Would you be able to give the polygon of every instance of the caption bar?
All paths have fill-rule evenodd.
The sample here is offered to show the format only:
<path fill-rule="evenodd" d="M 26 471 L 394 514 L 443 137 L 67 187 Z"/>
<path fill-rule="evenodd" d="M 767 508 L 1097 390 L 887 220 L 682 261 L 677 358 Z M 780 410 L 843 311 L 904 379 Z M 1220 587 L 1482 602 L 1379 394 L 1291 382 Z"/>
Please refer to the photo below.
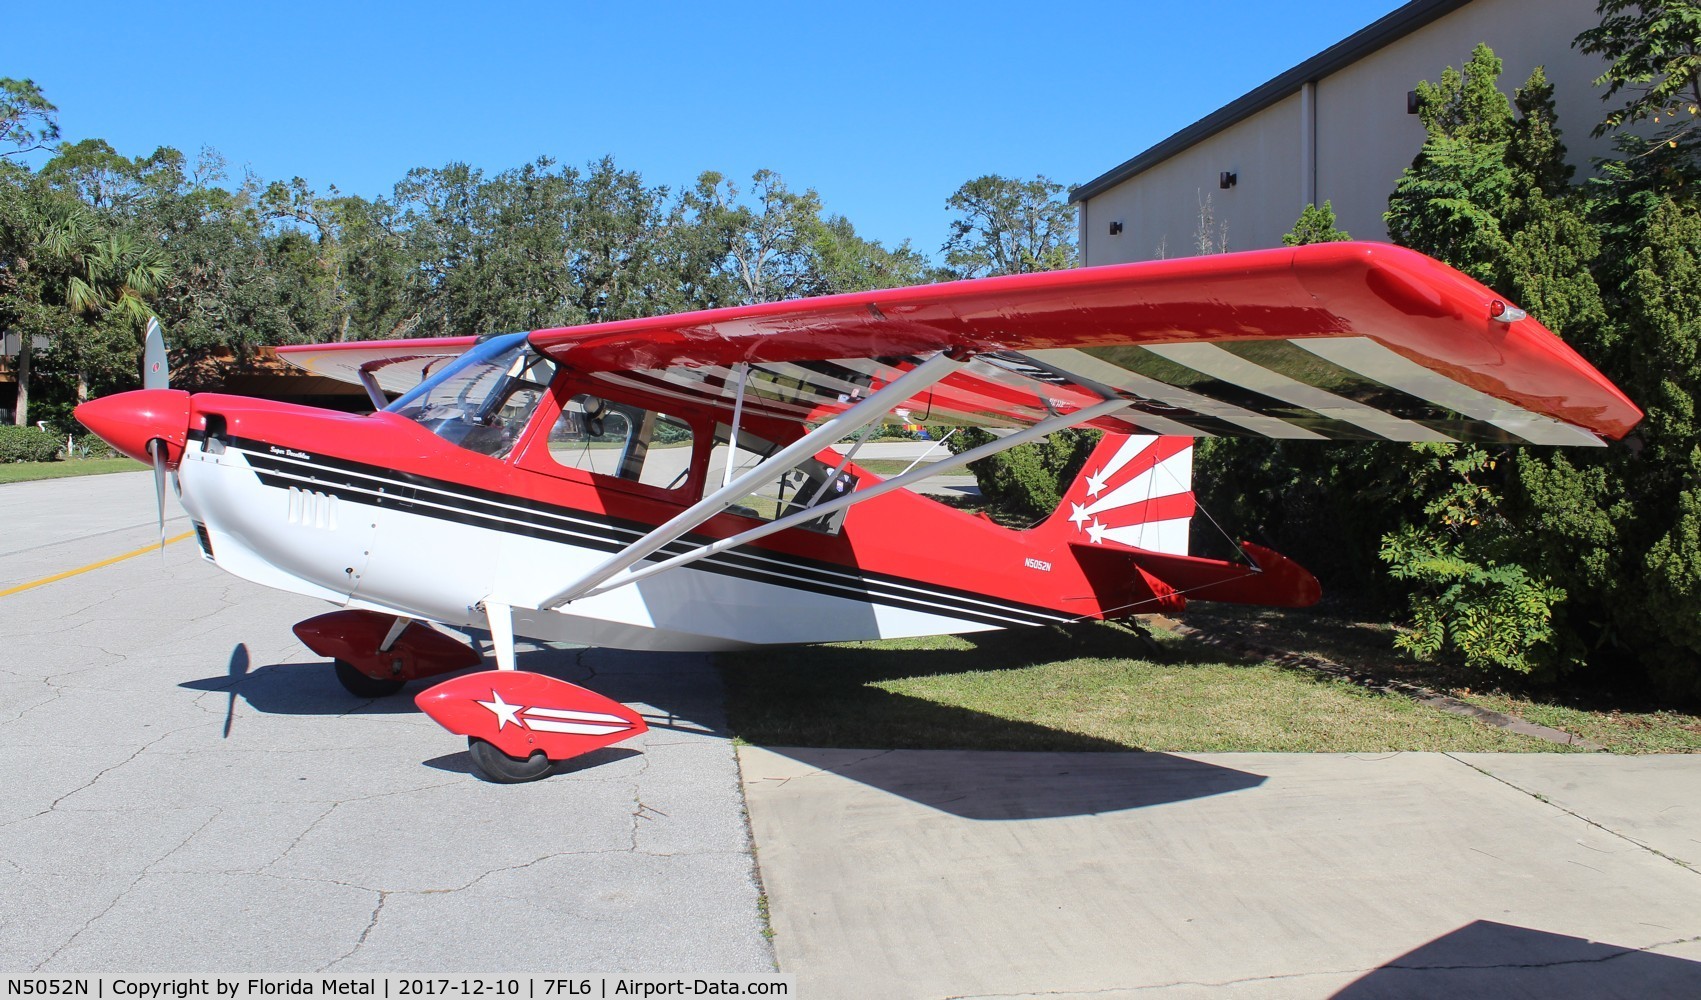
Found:
<path fill-rule="evenodd" d="M 380 1000 L 415 1000 L 419 998 L 481 998 L 485 1000 L 599 1000 L 635 998 L 748 996 L 793 998 L 793 976 L 774 974 L 765 975 L 644 977 L 640 976 L 500 976 L 496 975 L 416 976 L 6 976 L 4 998 L 85 997 L 94 1000 L 265 1000 L 269 998 L 371 997 Z"/>

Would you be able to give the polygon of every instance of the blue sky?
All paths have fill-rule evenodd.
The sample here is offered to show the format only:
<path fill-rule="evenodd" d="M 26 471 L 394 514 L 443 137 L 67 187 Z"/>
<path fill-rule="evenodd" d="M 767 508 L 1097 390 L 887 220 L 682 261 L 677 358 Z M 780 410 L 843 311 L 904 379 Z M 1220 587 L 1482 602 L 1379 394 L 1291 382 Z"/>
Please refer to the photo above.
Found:
<path fill-rule="evenodd" d="M 58 107 L 65 138 L 102 137 L 128 156 L 170 144 L 189 154 L 207 145 L 268 180 L 302 176 L 315 188 L 382 196 L 411 168 L 464 161 L 492 173 L 544 155 L 575 165 L 609 154 L 653 184 L 688 185 L 704 169 L 744 178 L 759 168 L 775 169 L 793 188 L 816 188 L 829 211 L 846 215 L 865 236 L 934 253 L 947 235 L 946 197 L 964 181 L 984 173 L 1085 182 L 1401 5 L 1399 0 L 1124 2 L 762 4 L 592 3 L 392 4 L 305 0 L 283 4 L 86 4 L 13 3 L 0 38 L 0 76 L 33 78 Z"/>

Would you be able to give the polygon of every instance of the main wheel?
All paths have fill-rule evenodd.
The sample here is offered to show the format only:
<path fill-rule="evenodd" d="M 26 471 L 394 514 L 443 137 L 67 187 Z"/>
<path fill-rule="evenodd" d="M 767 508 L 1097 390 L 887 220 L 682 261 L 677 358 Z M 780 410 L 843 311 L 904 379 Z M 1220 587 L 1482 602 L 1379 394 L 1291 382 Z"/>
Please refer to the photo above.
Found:
<path fill-rule="evenodd" d="M 360 671 L 349 662 L 339 658 L 334 660 L 336 678 L 351 694 L 364 699 L 373 699 L 391 696 L 402 690 L 406 682 L 402 680 L 373 678 Z"/>
<path fill-rule="evenodd" d="M 545 776 L 551 771 L 553 765 L 540 749 L 524 759 L 509 756 L 487 741 L 473 737 L 468 737 L 469 751 L 478 774 L 486 780 L 498 783 L 520 783 L 536 780 Z"/>

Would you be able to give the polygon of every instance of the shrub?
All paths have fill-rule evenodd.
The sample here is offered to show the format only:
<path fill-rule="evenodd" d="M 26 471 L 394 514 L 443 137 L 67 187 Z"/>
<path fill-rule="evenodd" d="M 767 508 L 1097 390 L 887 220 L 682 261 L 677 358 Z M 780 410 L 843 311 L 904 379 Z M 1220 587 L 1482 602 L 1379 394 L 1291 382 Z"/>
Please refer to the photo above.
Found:
<path fill-rule="evenodd" d="M 71 455 L 66 457 L 87 458 L 94 459 L 119 457 L 117 451 L 102 438 L 92 433 L 83 433 L 75 438 Z"/>
<path fill-rule="evenodd" d="M 1094 430 L 1069 429 L 1057 432 L 1039 441 L 1021 445 L 970 464 L 968 468 L 975 475 L 983 496 L 1007 515 L 1034 522 L 1051 514 L 1061 502 L 1062 494 L 1079 471 L 1102 435 Z M 950 440 L 948 447 L 956 455 L 993 440 L 993 434 L 977 428 L 967 428 Z"/>
<path fill-rule="evenodd" d="M 63 439 L 54 434 L 31 427 L 0 426 L 0 463 L 40 461 L 51 461 L 58 457 L 63 445 Z"/>

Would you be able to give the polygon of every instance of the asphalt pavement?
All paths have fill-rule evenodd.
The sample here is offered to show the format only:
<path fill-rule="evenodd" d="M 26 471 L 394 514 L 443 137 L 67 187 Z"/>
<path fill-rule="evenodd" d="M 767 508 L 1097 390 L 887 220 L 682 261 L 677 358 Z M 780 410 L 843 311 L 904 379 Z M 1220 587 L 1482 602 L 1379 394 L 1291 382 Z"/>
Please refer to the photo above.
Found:
<path fill-rule="evenodd" d="M 328 606 L 245 583 L 202 561 L 191 539 L 0 598 L 0 950 L 0 971 L 50 973 L 583 971 L 649 973 L 772 972 L 732 747 L 722 734 L 720 684 L 706 658 L 525 647 L 520 665 L 584 683 L 641 709 L 653 728 L 644 737 L 596 753 L 548 780 L 527 786 L 489 785 L 472 775 L 464 743 L 419 714 L 409 696 L 361 702 L 339 687 L 328 665 L 295 641 L 289 625 Z M 149 472 L 0 486 L 0 591 L 137 550 L 158 540 Z M 188 530 L 175 506 L 168 536 Z"/>

